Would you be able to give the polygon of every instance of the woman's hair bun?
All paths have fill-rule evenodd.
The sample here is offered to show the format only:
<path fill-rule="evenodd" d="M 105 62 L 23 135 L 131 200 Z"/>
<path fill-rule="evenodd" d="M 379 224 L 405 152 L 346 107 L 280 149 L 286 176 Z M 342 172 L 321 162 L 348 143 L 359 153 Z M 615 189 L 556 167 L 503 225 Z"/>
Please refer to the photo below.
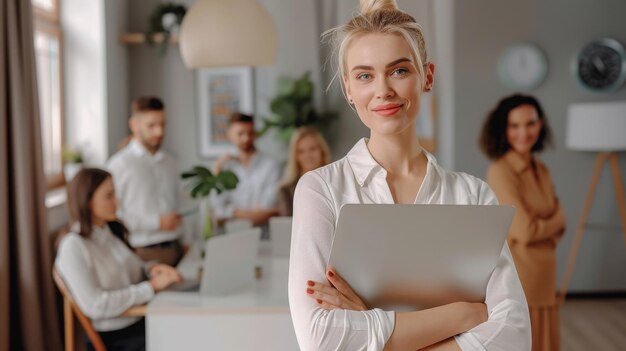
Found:
<path fill-rule="evenodd" d="M 398 10 L 398 6 L 395 0 L 360 0 L 360 11 L 362 15 L 365 15 L 379 11 L 391 11 Z"/>

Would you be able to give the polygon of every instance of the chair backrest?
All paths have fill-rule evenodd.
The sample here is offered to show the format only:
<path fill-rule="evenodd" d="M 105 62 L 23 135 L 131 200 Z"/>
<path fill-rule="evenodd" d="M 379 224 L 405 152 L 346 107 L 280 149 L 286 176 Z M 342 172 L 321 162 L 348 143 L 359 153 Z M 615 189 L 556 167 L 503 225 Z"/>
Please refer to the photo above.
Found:
<path fill-rule="evenodd" d="M 74 324 L 73 315 L 75 315 L 88 337 L 96 351 L 107 351 L 99 334 L 93 327 L 89 318 L 83 314 L 74 301 L 62 278 L 54 267 L 52 273 L 53 279 L 63 298 L 64 308 L 65 341 L 65 351 L 75 351 L 74 338 Z"/>
<path fill-rule="evenodd" d="M 253 227 L 253 223 L 249 220 L 245 219 L 230 219 L 226 221 L 224 225 L 224 229 L 225 233 L 229 233 L 242 231 Z"/>

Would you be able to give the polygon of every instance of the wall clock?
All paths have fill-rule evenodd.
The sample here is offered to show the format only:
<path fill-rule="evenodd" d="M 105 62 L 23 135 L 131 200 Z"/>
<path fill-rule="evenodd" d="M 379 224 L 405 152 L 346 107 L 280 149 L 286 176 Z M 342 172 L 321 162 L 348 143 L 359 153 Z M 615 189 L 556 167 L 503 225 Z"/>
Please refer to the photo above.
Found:
<path fill-rule="evenodd" d="M 626 78 L 626 52 L 623 47 L 618 41 L 608 38 L 602 38 L 591 42 L 583 47 L 577 56 L 574 63 L 574 72 L 580 85 L 589 90 L 597 92 L 605 92 L 614 91 L 620 88 L 623 84 Z"/>
<path fill-rule="evenodd" d="M 498 63 L 498 75 L 502 83 L 510 88 L 528 90 L 539 86 L 544 80 L 547 74 L 548 66 L 546 57 L 539 47 L 530 43 L 518 43 L 509 47 L 500 55 Z"/>

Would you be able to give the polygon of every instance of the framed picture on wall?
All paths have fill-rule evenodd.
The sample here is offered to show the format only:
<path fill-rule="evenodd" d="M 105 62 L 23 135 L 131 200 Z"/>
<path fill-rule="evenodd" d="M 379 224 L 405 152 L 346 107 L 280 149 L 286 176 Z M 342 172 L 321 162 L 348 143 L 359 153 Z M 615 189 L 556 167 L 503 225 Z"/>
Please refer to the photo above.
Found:
<path fill-rule="evenodd" d="M 234 112 L 252 114 L 254 108 L 252 67 L 229 67 L 227 68 L 203 69 L 198 70 L 196 79 L 199 109 L 198 107 L 198 128 L 199 152 L 200 156 L 208 158 L 216 158 L 226 152 L 235 152 L 233 146 L 229 143 L 226 133 L 230 116 Z"/>

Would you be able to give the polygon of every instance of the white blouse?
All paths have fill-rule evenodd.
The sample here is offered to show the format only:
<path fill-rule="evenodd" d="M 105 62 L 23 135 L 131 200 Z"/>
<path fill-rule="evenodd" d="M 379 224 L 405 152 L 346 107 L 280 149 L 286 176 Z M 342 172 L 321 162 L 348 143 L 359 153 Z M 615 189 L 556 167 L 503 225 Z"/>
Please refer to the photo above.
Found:
<path fill-rule="evenodd" d="M 340 208 L 347 203 L 369 203 L 390 204 L 394 202 L 386 180 L 386 170 L 375 161 L 367 148 L 366 139 L 361 139 L 345 157 L 329 165 L 307 173 L 300 179 L 295 193 L 289 277 L 289 297 L 291 313 L 298 341 L 302 350 L 382 350 L 393 331 L 395 322 L 395 312 L 376 309 L 365 311 L 325 310 L 305 293 L 307 280 L 326 282 L 325 273 Z M 464 333 L 454 337 L 462 350 L 531 350 L 530 324 L 527 303 L 508 247 L 506 243 L 487 287 L 486 301 L 489 317 L 487 321 Z M 433 156 L 426 153 L 428 160 L 427 172 L 415 199 L 415 204 L 467 204 L 496 205 L 498 200 L 486 183 L 465 173 L 449 172 L 440 167 Z"/>
<path fill-rule="evenodd" d="M 149 282 L 144 280 L 144 262 L 135 254 L 120 240 L 112 234 L 108 226 L 100 228 L 94 227 L 90 238 L 84 238 L 75 232 L 68 233 L 60 242 L 55 265 L 78 306 L 85 315 L 90 318 L 95 329 L 99 331 L 109 331 L 122 329 L 138 321 L 140 317 L 119 317 L 124 311 L 133 306 L 147 303 L 154 295 L 154 291 Z"/>

